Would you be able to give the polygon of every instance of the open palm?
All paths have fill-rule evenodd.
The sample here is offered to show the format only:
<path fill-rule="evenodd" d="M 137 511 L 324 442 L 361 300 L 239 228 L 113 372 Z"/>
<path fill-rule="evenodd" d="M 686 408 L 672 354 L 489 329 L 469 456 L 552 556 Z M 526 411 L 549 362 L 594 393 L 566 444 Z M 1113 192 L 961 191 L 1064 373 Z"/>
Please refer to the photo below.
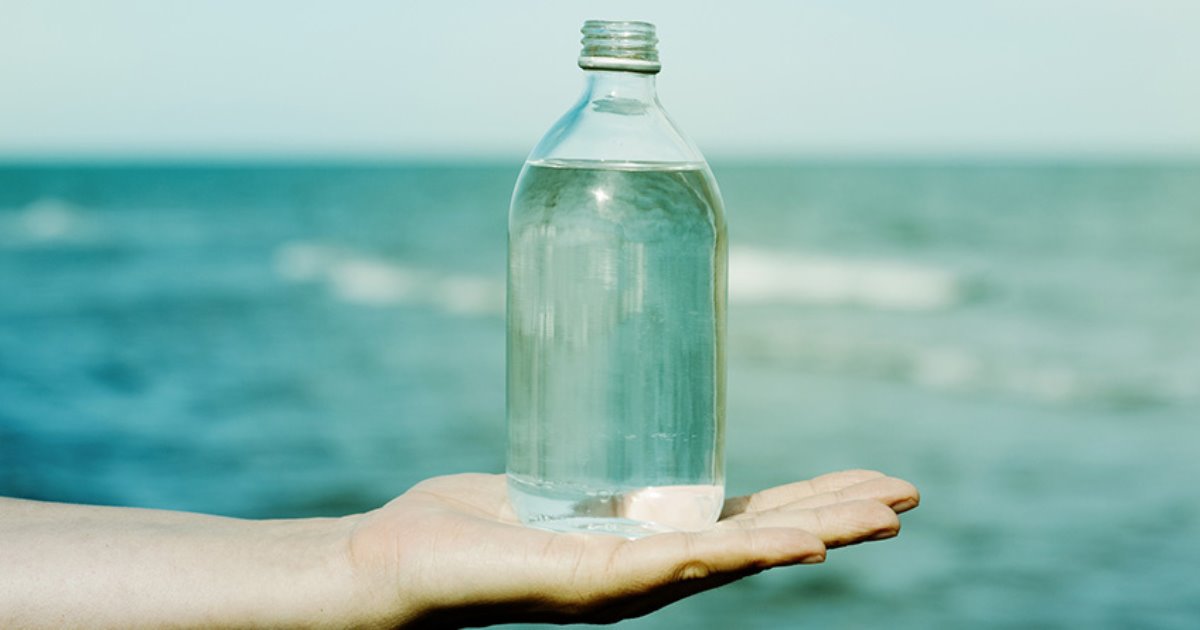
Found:
<path fill-rule="evenodd" d="M 685 597 L 773 567 L 824 561 L 826 549 L 894 536 L 900 530 L 897 514 L 917 506 L 920 497 L 912 484 L 871 471 L 853 470 L 834 473 L 727 500 L 719 523 L 708 531 L 659 534 L 630 541 L 616 536 L 549 532 L 520 525 L 508 503 L 504 475 L 464 474 L 428 479 L 376 511 L 366 514 L 354 531 L 350 551 L 357 575 L 366 580 L 384 625 L 464 626 L 521 621 L 566 622 L 610 622 L 647 613 Z"/>

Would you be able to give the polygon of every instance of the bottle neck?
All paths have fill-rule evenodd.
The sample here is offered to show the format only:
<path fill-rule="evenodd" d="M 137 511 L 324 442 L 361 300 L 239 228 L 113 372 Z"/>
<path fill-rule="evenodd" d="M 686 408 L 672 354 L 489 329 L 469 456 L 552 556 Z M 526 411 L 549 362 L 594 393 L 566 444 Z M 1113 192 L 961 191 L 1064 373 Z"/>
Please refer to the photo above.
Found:
<path fill-rule="evenodd" d="M 656 74 L 623 71 L 587 70 L 585 74 L 585 94 L 588 101 L 596 102 L 601 101 L 615 103 L 640 103 L 646 105 L 657 105 Z"/>

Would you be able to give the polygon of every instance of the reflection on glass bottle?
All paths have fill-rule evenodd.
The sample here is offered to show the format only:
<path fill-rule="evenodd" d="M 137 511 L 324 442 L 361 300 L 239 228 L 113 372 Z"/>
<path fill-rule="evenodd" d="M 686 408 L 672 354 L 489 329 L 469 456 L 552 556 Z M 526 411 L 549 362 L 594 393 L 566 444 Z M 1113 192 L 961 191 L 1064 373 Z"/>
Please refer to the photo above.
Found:
<path fill-rule="evenodd" d="M 508 333 L 508 465 L 510 498 L 522 522 L 550 529 L 609 532 L 633 537 L 661 531 L 702 529 L 715 522 L 723 503 L 724 351 L 726 284 L 726 240 L 722 201 L 703 157 L 670 121 L 657 99 L 654 80 L 659 68 L 654 27 L 644 22 L 586 22 L 580 64 L 588 76 L 583 97 L 547 134 L 530 155 L 514 191 L 509 222 Z"/>

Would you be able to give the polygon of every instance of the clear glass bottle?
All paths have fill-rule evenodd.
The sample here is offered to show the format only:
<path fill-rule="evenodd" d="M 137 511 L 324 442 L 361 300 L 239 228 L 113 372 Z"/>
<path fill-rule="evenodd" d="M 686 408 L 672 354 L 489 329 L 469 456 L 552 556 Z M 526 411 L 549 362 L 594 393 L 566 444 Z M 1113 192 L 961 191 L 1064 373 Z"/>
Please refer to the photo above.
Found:
<path fill-rule="evenodd" d="M 529 155 L 513 194 L 509 219 L 507 390 L 509 495 L 523 523 L 560 531 L 599 531 L 634 537 L 662 531 L 704 529 L 718 520 L 724 493 L 723 446 L 725 391 L 726 230 L 721 197 L 704 157 L 670 120 L 656 97 L 655 78 L 660 69 L 654 25 L 641 22 L 586 21 L 579 64 L 587 80 L 581 99 L 550 130 Z"/>

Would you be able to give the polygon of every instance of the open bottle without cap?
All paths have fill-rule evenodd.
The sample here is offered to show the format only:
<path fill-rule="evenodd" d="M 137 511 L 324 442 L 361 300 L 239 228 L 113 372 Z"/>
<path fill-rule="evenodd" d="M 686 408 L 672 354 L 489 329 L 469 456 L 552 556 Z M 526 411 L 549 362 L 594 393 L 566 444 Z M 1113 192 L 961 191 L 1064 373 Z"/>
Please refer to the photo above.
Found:
<path fill-rule="evenodd" d="M 583 95 L 534 148 L 519 177 L 510 207 L 507 306 L 507 392 L 509 497 L 517 514 L 525 524 L 561 531 L 593 531 L 636 537 L 658 532 L 707 529 L 718 519 L 724 496 L 723 444 L 725 396 L 726 231 L 721 197 L 703 156 L 670 120 L 657 99 L 655 80 L 660 67 L 654 26 L 646 23 L 587 21 L 579 64 L 587 76 Z"/>

